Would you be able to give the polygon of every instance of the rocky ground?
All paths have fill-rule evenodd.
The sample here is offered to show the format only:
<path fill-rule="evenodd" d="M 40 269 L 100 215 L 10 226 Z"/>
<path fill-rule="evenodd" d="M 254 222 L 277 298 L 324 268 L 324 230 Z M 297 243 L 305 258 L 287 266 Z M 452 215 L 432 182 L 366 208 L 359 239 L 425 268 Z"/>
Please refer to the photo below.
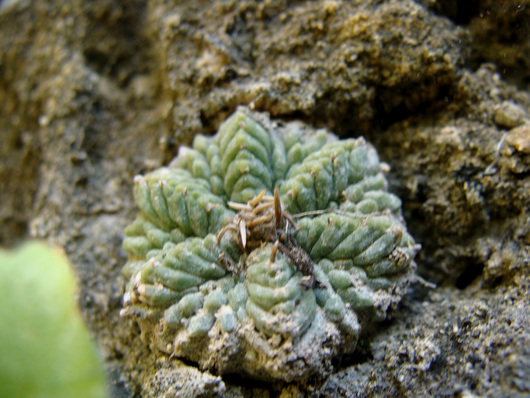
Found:
<path fill-rule="evenodd" d="M 0 203 L 0 245 L 9 248 L 32 236 L 63 245 L 78 275 L 80 306 L 105 358 L 113 397 L 181 397 L 218 395 L 226 397 L 377 396 L 530 396 L 530 159 L 530 1 L 477 0 L 466 2 L 423 0 L 281 1 L 199 1 L 193 2 L 96 0 L 97 1 L 0 1 Z M 127 257 L 120 247 L 124 228 L 136 214 L 132 198 L 132 177 L 168 163 L 182 143 L 190 143 L 195 133 L 214 133 L 221 121 L 242 103 L 282 120 L 297 120 L 328 129 L 343 137 L 367 137 L 391 167 L 391 189 L 402 198 L 409 231 L 424 247 L 417 260 L 419 277 L 393 318 L 380 325 L 379 332 L 363 338 L 356 354 L 336 362 L 336 372 L 325 380 L 315 380 L 307 385 L 270 385 L 235 376 L 221 378 L 150 350 L 142 341 L 137 326 L 119 317 L 124 282 L 119 272 Z"/>

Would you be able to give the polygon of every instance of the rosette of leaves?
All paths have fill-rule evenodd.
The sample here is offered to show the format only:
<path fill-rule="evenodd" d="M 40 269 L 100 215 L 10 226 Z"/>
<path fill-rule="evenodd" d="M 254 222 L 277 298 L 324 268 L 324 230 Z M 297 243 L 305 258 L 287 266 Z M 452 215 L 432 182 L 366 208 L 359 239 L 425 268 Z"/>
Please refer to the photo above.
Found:
<path fill-rule="evenodd" d="M 122 315 L 137 319 L 146 339 L 161 351 L 196 362 L 203 368 L 219 373 L 244 373 L 268 380 L 304 380 L 316 373 L 324 375 L 332 371 L 331 360 L 354 349 L 362 327 L 384 318 L 399 301 L 413 268 L 413 258 L 419 247 L 406 230 L 401 215 L 401 200 L 387 191 L 387 183 L 375 149 L 362 138 L 339 141 L 326 131 L 303 128 L 297 123 L 275 124 L 263 115 L 240 108 L 220 126 L 214 137 L 196 136 L 192 148 L 183 148 L 169 166 L 135 178 L 134 198 L 139 209 L 138 217 L 125 231 L 124 248 L 130 256 L 123 272 L 127 280 Z M 229 228 L 238 218 L 238 207 L 232 203 L 249 203 L 264 190 L 271 196 L 276 186 L 279 190 L 281 206 L 292 221 L 271 235 L 261 234 L 257 244 L 246 246 L 242 237 L 254 231 L 242 224 Z M 301 251 L 311 264 L 301 267 L 297 258 Z"/>

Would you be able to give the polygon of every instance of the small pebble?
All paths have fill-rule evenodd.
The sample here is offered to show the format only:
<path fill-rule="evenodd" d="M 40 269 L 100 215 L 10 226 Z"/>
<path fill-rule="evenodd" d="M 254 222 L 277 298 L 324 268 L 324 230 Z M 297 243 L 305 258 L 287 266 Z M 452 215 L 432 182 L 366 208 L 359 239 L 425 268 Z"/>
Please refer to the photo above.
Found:
<path fill-rule="evenodd" d="M 504 101 L 500 106 L 495 109 L 493 116 L 493 120 L 499 127 L 504 128 L 510 129 L 519 126 L 525 122 L 526 113 L 524 109 L 518 105 L 512 102 L 508 101 Z"/>
<path fill-rule="evenodd" d="M 525 124 L 518 127 L 511 129 L 506 137 L 505 142 L 512 147 L 518 151 L 526 154 L 530 154 L 530 124 Z"/>

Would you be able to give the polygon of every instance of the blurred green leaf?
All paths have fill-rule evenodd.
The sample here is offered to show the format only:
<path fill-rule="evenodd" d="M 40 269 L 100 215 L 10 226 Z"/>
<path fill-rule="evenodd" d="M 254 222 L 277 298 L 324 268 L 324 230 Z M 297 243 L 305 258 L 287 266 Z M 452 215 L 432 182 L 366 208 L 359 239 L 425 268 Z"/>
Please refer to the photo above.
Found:
<path fill-rule="evenodd" d="M 65 255 L 60 250 L 52 249 L 40 242 L 30 242 L 14 251 L 0 251 L 0 397 L 40 397 L 107 397 L 105 382 L 101 361 L 74 300 L 75 287 L 74 276 Z"/>

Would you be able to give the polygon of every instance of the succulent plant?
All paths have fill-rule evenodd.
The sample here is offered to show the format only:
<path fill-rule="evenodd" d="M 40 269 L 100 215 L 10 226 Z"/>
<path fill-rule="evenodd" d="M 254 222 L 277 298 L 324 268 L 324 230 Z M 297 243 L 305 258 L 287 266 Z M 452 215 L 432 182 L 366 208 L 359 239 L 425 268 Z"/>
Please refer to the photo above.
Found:
<path fill-rule="evenodd" d="M 29 240 L 13 251 L 0 250 L 0 397 L 35 398 L 77 397 L 82 398 L 102 398 L 109 397 L 106 387 L 103 364 L 77 305 L 75 276 L 65 252 L 60 247 L 51 247 L 43 242 Z"/>
<path fill-rule="evenodd" d="M 413 258 L 419 248 L 406 230 L 401 214 L 401 200 L 387 191 L 387 183 L 376 150 L 362 138 L 340 141 L 324 130 L 312 130 L 298 123 L 276 124 L 263 115 L 241 107 L 221 125 L 214 137 L 196 136 L 192 148 L 183 147 L 169 166 L 135 178 L 134 197 L 140 211 L 135 221 L 126 229 L 123 246 L 130 256 L 123 272 L 127 280 L 122 315 L 137 320 L 147 341 L 162 352 L 190 360 L 215 373 L 242 373 L 266 380 L 303 381 L 315 374 L 326 375 L 331 371 L 333 358 L 354 351 L 361 330 L 386 317 L 399 301 L 413 270 Z"/>

